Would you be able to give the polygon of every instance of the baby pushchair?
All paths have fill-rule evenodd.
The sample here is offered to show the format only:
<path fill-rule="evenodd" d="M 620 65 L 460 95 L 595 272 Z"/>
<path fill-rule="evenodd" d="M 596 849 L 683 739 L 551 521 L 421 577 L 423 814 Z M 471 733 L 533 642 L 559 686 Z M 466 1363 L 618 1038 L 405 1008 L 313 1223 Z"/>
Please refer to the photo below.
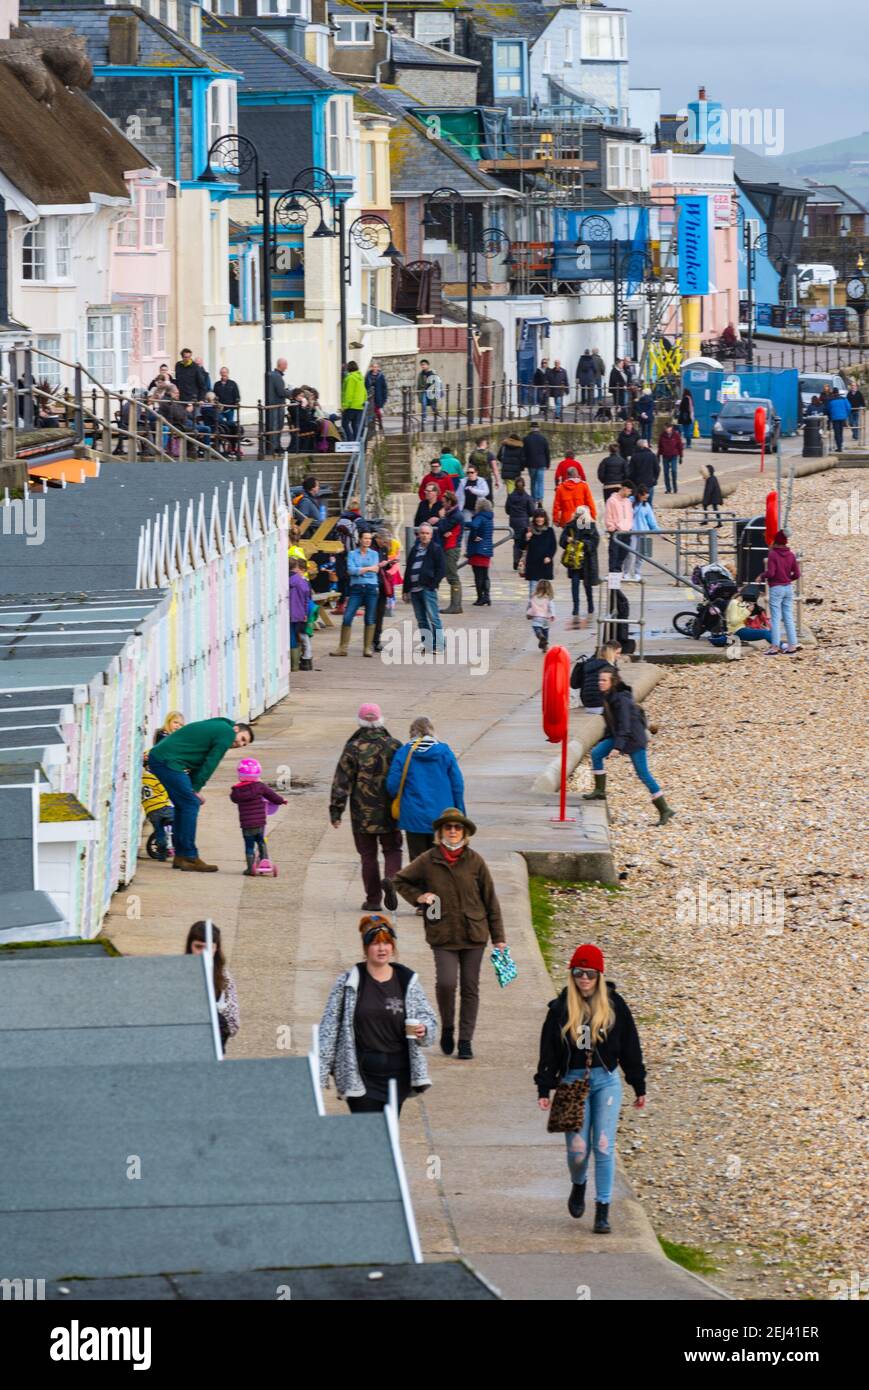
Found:
<path fill-rule="evenodd" d="M 693 583 L 701 589 L 704 597 L 695 610 L 677 613 L 673 619 L 674 628 L 681 634 L 699 640 L 704 637 L 718 636 L 726 632 L 725 614 L 728 604 L 738 590 L 738 586 L 726 569 L 717 562 L 695 567 L 691 577 Z"/>

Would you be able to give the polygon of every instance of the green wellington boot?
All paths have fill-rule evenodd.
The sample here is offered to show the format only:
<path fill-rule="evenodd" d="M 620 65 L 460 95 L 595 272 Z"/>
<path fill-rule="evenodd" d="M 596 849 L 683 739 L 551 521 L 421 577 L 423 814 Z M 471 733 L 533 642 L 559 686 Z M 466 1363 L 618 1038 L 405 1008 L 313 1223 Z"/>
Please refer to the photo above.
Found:
<path fill-rule="evenodd" d="M 591 801 L 606 800 L 606 785 L 607 777 L 606 773 L 594 773 L 594 790 L 583 795 L 582 799 Z"/>

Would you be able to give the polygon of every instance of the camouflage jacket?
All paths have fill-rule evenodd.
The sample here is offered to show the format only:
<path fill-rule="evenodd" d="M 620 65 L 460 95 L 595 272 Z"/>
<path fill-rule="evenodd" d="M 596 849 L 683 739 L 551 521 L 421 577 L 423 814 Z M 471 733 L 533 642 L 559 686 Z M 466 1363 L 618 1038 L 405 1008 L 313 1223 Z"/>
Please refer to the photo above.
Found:
<path fill-rule="evenodd" d="M 402 745 L 382 727 L 365 726 L 358 729 L 346 742 L 335 771 L 330 798 L 330 819 L 334 822 L 340 820 L 349 799 L 351 822 L 354 829 L 367 833 L 384 833 L 397 828 L 390 812 L 390 800 L 385 789 L 386 778 L 394 755 Z"/>

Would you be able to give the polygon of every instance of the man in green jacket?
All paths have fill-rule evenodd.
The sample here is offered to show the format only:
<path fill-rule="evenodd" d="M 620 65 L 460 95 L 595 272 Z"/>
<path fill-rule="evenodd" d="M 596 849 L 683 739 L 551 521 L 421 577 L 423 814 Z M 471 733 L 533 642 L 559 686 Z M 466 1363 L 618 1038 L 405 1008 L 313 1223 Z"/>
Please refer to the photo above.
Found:
<path fill-rule="evenodd" d="M 148 767 L 165 789 L 173 805 L 175 814 L 173 832 L 175 852 L 173 867 L 182 871 L 217 872 L 217 866 L 205 863 L 199 856 L 195 841 L 198 812 L 203 799 L 198 793 L 208 781 L 229 749 L 245 747 L 254 741 L 253 731 L 248 724 L 219 717 L 187 724 L 162 740 L 148 756 Z"/>
<path fill-rule="evenodd" d="M 363 410 L 367 401 L 367 392 L 362 375 L 355 361 L 349 361 L 346 365 L 346 373 L 343 380 L 342 391 L 342 426 L 346 440 L 356 440 Z"/>

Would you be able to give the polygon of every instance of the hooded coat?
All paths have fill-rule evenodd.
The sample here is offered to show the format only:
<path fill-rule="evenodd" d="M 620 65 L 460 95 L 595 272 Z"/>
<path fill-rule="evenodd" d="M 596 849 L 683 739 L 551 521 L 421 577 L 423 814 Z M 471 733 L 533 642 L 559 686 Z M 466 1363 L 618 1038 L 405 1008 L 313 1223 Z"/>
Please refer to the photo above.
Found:
<path fill-rule="evenodd" d="M 593 519 L 597 517 L 596 506 L 591 491 L 587 483 L 579 479 L 567 479 L 557 487 L 554 501 L 552 518 L 555 525 L 564 525 L 573 518 L 578 506 L 587 506 Z"/>
<path fill-rule="evenodd" d="M 400 744 L 382 725 L 364 724 L 353 733 L 344 746 L 334 773 L 330 798 L 330 822 L 340 821 L 349 799 L 351 824 L 354 829 L 367 834 L 385 834 L 395 829 L 386 788 L 387 775 Z"/>
<path fill-rule="evenodd" d="M 501 466 L 501 476 L 504 481 L 514 481 L 522 472 L 525 466 L 524 446 L 522 440 L 515 436 L 508 436 L 502 443 L 498 452 L 498 460 Z"/>
<path fill-rule="evenodd" d="M 448 745 L 429 736 L 419 741 L 414 740 L 405 744 L 395 752 L 386 780 L 386 790 L 390 798 L 397 797 L 406 760 L 410 760 L 400 802 L 399 826 L 402 830 L 420 834 L 432 834 L 434 821 L 446 807 L 454 806 L 464 813 L 464 782 L 456 757 Z M 411 750 L 418 741 L 417 746 L 411 755 Z"/>

